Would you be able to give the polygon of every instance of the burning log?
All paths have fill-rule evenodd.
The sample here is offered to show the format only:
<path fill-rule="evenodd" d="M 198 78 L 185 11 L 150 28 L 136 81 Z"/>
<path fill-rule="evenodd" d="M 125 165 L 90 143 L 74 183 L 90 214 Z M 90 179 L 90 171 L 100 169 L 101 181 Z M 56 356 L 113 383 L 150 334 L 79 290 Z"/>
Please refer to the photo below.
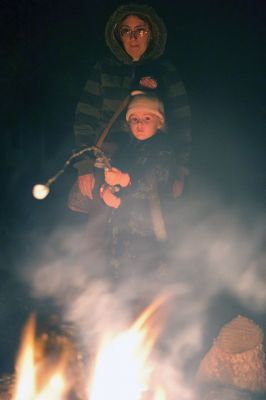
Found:
<path fill-rule="evenodd" d="M 265 353 L 263 347 L 263 333 L 260 327 L 255 324 L 252 320 L 242 316 L 238 316 L 222 328 L 214 342 L 212 347 L 204 357 L 201 362 L 198 369 L 196 378 L 198 383 L 205 391 L 205 400 L 213 399 L 243 400 L 250 399 L 252 393 L 257 394 L 266 392 L 266 380 Z M 225 391 L 229 392 L 226 395 L 221 393 Z"/>

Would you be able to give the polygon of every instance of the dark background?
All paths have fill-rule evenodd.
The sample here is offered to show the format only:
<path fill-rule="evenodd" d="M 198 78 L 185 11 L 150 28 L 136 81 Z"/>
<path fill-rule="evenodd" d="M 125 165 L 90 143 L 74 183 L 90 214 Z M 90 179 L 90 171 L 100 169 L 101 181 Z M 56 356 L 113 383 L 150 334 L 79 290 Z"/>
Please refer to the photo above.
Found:
<path fill-rule="evenodd" d="M 192 109 L 193 122 L 192 179 L 199 176 L 230 200 L 246 197 L 261 201 L 265 200 L 265 177 L 264 156 L 266 103 L 265 98 L 265 6 L 262 1 L 235 0 L 231 2 L 188 1 L 184 4 L 167 1 L 156 1 L 150 2 L 165 20 L 169 33 L 167 52 L 178 67 L 187 89 Z M 8 169 L 12 176 L 7 184 L 18 185 L 16 179 L 29 178 L 36 173 L 43 173 L 45 177 L 49 176 L 51 164 L 61 166 L 74 144 L 72 127 L 75 107 L 91 67 L 95 61 L 106 51 L 103 34 L 105 23 L 111 12 L 122 2 L 112 1 L 101 1 L 94 4 L 84 0 L 72 1 L 32 0 L 2 2 L 1 23 L 4 30 L 2 37 L 3 51 L 1 81 L 3 85 L 1 109 L 2 118 L 1 151 L 1 170 L 5 176 Z"/>
<path fill-rule="evenodd" d="M 1 0 L 0 4 L 1 48 L 1 134 L 0 138 L 1 214 L 1 279 L 0 283 L 1 331 L 8 325 L 9 329 L 0 363 L 3 372 L 14 364 L 8 355 L 13 342 L 17 343 L 18 327 L 33 307 L 26 291 L 17 280 L 13 268 L 30 253 L 26 240 L 27 232 L 33 230 L 49 233 L 54 226 L 60 224 L 59 209 L 62 217 L 71 219 L 66 203 L 66 196 L 73 179 L 71 172 L 63 176 L 54 187 L 47 200 L 39 202 L 32 198 L 31 189 L 34 183 L 46 180 L 61 168 L 74 146 L 73 124 L 74 110 L 92 64 L 106 52 L 103 33 L 108 16 L 121 2 L 117 1 L 59 0 Z M 167 52 L 178 67 L 188 92 L 192 110 L 193 145 L 192 150 L 191 175 L 186 191 L 195 195 L 197 189 L 205 187 L 221 196 L 227 204 L 245 204 L 250 215 L 260 208 L 265 211 L 266 191 L 265 149 L 266 107 L 265 46 L 266 29 L 264 1 L 255 0 L 209 1 L 192 1 L 180 2 L 165 0 L 144 2 L 154 6 L 166 23 L 169 32 Z"/>

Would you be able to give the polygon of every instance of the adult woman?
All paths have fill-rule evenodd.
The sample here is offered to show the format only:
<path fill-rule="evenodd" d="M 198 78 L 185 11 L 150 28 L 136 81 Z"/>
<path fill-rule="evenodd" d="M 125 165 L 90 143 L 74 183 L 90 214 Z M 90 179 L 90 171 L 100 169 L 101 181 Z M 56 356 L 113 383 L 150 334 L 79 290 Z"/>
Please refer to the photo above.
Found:
<path fill-rule="evenodd" d="M 121 6 L 113 13 L 106 24 L 105 35 L 106 42 L 113 55 L 96 64 L 86 84 L 76 111 L 76 116 L 74 128 L 77 145 L 90 145 L 95 144 L 101 133 L 121 102 L 133 90 L 138 89 L 155 92 L 157 96 L 161 98 L 165 107 L 168 130 L 176 156 L 177 162 L 176 178 L 173 188 L 174 197 L 178 197 L 182 193 L 184 178 L 189 173 L 188 168 L 190 140 L 190 110 L 185 89 L 176 69 L 172 63 L 162 57 L 166 46 L 167 32 L 164 23 L 152 7 L 141 4 L 131 4 Z M 88 158 L 77 163 L 79 188 L 83 196 L 92 199 L 95 180 L 93 166 L 93 161 Z M 124 115 L 113 125 L 108 137 L 109 148 L 113 150 L 118 146 L 122 146 L 125 139 L 123 125 Z"/>

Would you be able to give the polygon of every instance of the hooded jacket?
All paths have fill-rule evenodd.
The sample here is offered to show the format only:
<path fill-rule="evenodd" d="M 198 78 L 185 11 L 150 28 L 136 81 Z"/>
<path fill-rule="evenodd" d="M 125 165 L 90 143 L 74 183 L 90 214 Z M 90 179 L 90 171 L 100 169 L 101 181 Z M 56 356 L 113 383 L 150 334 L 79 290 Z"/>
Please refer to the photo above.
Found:
<path fill-rule="evenodd" d="M 188 168 L 191 138 L 190 133 L 190 109 L 185 88 L 174 65 L 161 56 L 164 52 L 167 38 L 167 31 L 163 21 L 156 13 L 152 7 L 141 4 L 130 4 L 121 6 L 110 16 L 105 29 L 105 39 L 112 55 L 96 63 L 89 78 L 86 83 L 76 110 L 74 128 L 77 145 L 91 145 L 96 143 L 97 139 L 125 97 L 130 94 L 132 90 L 139 89 L 146 91 L 153 90 L 164 103 L 167 125 L 167 132 L 171 137 L 173 147 L 176 155 L 177 165 L 176 178 L 182 178 L 188 174 Z M 127 15 L 135 15 L 148 23 L 151 31 L 151 39 L 148 48 L 139 61 L 134 62 L 124 49 L 118 35 L 119 25 Z M 123 129 L 125 113 L 122 113 L 108 135 L 107 141 L 118 143 L 125 133 Z M 144 77 L 151 77 L 156 83 L 156 89 L 145 88 L 142 83 Z M 78 163 L 78 169 L 80 175 L 90 172 L 87 160 Z"/>

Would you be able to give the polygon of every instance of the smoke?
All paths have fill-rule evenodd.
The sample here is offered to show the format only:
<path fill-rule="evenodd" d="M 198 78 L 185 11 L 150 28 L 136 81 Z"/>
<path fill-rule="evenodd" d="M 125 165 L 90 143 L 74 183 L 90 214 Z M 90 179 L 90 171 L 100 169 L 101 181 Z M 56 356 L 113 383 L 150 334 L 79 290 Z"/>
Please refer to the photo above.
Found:
<path fill-rule="evenodd" d="M 92 350 L 101 334 L 106 331 L 117 332 L 129 325 L 148 304 L 157 296 L 166 290 L 172 294 L 163 332 L 159 340 L 154 359 L 161 372 L 160 378 L 175 393 L 180 391 L 178 399 L 193 399 L 193 394 L 188 388 L 192 382 L 199 360 L 212 343 L 213 339 L 222 325 L 241 313 L 258 321 L 266 311 L 265 228 L 265 215 L 259 212 L 250 215 L 248 208 L 225 207 L 217 198 L 199 196 L 193 200 L 180 203 L 177 207 L 175 214 L 168 217 L 172 221 L 168 251 L 168 262 L 167 277 L 153 276 L 146 266 L 152 256 L 147 249 L 143 264 L 127 279 L 117 280 L 116 275 L 109 265 L 110 254 L 103 251 L 103 241 L 101 229 L 103 220 L 93 219 L 86 224 L 77 224 L 73 226 L 61 225 L 47 237 L 38 237 L 34 245 L 36 252 L 32 257 L 32 261 L 23 272 L 23 277 L 31 289 L 33 297 L 39 299 L 51 298 L 61 308 L 65 319 L 73 323 L 77 326 L 88 353 Z"/>
<path fill-rule="evenodd" d="M 194 293 L 198 293 L 202 301 L 208 302 L 211 297 L 222 291 L 226 291 L 236 297 L 245 307 L 258 312 L 265 312 L 266 303 L 265 270 L 265 255 L 264 251 L 265 231 L 265 219 L 263 215 L 256 216 L 252 222 L 245 219 L 245 211 L 233 210 L 227 211 L 220 206 L 211 211 L 209 203 L 197 208 L 196 218 L 189 213 L 191 209 L 195 211 L 193 204 L 184 206 L 183 219 L 187 216 L 190 223 L 186 228 L 184 234 L 176 245 L 173 256 L 179 266 L 186 270 L 186 276 L 190 278 Z"/>

